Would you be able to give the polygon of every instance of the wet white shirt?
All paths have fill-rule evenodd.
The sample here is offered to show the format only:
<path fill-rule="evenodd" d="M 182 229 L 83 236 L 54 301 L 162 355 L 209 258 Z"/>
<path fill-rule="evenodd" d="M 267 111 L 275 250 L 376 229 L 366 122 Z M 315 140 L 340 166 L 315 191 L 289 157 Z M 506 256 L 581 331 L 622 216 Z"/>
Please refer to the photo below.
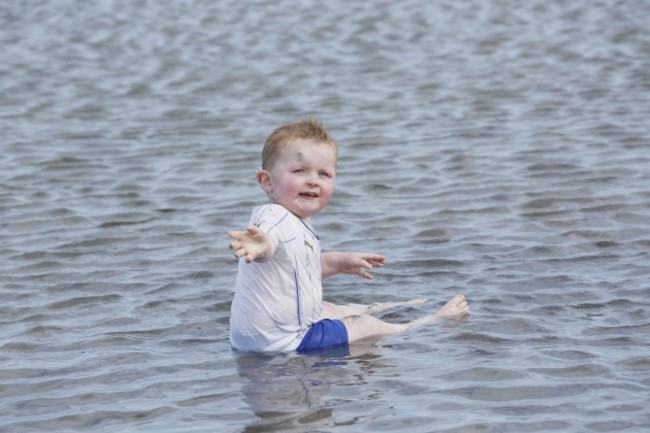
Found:
<path fill-rule="evenodd" d="M 296 350 L 310 325 L 320 319 L 322 307 L 322 293 L 320 255 L 320 244 L 318 236 L 309 225 L 280 205 L 270 204 L 254 208 L 249 224 L 258 226 L 276 245 L 275 254 L 268 261 L 248 263 L 242 258 L 239 262 L 235 293 L 231 308 L 230 325 L 230 342 L 235 349 L 246 351 L 289 352 Z"/>

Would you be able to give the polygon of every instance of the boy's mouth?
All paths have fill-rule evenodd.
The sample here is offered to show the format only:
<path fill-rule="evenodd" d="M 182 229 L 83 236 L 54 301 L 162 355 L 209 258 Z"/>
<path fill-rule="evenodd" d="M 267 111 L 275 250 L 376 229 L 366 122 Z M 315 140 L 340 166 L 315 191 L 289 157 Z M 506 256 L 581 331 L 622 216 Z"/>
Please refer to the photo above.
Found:
<path fill-rule="evenodd" d="M 302 192 L 298 195 L 305 197 L 313 198 L 317 198 L 318 196 L 318 194 L 314 192 Z"/>

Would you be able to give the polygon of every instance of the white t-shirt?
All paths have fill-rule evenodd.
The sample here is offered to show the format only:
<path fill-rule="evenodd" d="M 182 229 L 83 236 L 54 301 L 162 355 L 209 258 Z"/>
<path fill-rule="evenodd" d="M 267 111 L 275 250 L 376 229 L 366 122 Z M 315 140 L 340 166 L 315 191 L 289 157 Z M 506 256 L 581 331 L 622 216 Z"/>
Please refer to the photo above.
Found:
<path fill-rule="evenodd" d="M 257 226 L 277 244 L 275 253 L 268 261 L 248 263 L 242 258 L 239 262 L 235 293 L 231 308 L 230 325 L 230 343 L 236 350 L 248 351 L 289 352 L 296 350 L 310 325 L 320 319 L 322 307 L 322 292 L 319 238 L 312 227 L 280 205 L 270 204 L 254 208 L 249 224 Z"/>

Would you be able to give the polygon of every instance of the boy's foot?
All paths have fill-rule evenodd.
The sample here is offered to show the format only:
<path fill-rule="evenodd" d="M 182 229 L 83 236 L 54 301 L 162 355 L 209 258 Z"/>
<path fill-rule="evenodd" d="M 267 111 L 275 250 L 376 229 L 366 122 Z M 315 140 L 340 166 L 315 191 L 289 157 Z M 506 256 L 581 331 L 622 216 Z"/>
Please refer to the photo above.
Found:
<path fill-rule="evenodd" d="M 411 329 L 420 327 L 444 320 L 459 320 L 465 318 L 468 314 L 468 304 L 464 295 L 456 295 L 450 300 L 434 314 L 417 319 L 409 323 L 408 326 Z"/>
<path fill-rule="evenodd" d="M 435 313 L 433 316 L 440 320 L 450 320 L 459 319 L 463 318 L 468 315 L 468 303 L 464 295 L 456 295 Z"/>

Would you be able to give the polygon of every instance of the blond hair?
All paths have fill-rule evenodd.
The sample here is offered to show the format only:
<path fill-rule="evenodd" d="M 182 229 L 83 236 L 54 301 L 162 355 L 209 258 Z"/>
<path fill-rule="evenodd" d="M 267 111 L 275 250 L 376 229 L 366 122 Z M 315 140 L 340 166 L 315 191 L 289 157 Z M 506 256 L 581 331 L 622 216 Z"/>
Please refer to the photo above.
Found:
<path fill-rule="evenodd" d="M 301 139 L 312 140 L 319 143 L 325 143 L 331 145 L 334 149 L 338 158 L 338 146 L 335 140 L 330 136 L 321 121 L 311 118 L 304 118 L 297 122 L 283 125 L 275 129 L 267 139 L 262 152 L 262 169 L 267 170 L 271 170 L 277 159 L 281 150 L 285 148 L 292 140 Z"/>

